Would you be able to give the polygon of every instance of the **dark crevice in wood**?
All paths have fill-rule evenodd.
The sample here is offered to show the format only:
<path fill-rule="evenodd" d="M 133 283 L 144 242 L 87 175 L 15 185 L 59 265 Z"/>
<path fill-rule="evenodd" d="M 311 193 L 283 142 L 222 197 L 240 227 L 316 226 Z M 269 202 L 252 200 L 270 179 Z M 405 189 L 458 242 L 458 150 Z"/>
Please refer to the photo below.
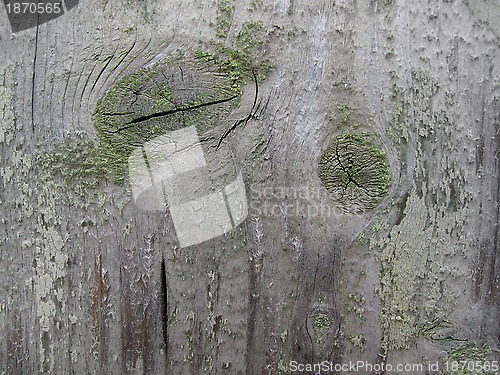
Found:
<path fill-rule="evenodd" d="M 335 150 L 337 160 L 341 168 L 346 174 L 349 179 L 344 189 L 345 191 L 347 188 L 347 187 L 351 182 L 355 184 L 358 188 L 363 188 L 354 180 L 349 172 L 349 169 L 344 166 L 339 152 L 339 146 L 338 142 L 337 142 Z"/>
<path fill-rule="evenodd" d="M 35 47 L 33 63 L 32 85 L 31 109 L 32 129 L 33 134 L 35 131 L 34 111 L 35 109 L 35 86 L 36 70 L 36 66 L 38 51 L 39 28 L 39 15 L 37 12 L 37 23 L 36 30 L 35 43 Z"/>
<path fill-rule="evenodd" d="M 130 115 L 135 113 L 134 111 L 131 111 L 127 112 L 110 112 L 102 113 L 103 116 L 121 116 Z"/>
<path fill-rule="evenodd" d="M 131 128 L 135 126 L 139 123 L 155 118 L 166 116 L 181 112 L 184 112 L 201 108 L 214 105 L 221 104 L 228 102 L 237 98 L 239 96 L 234 94 L 234 96 L 205 103 L 198 104 L 193 106 L 178 108 L 172 110 L 164 111 L 136 118 L 125 124 L 126 126 L 113 131 L 108 131 L 108 133 L 117 133 Z"/>
<path fill-rule="evenodd" d="M 259 93 L 259 89 L 257 77 L 254 71 L 252 71 L 255 87 L 255 92 L 253 104 L 249 114 L 244 118 L 237 121 L 228 129 L 226 130 L 219 140 L 217 145 L 216 147 L 217 151 L 221 144 L 228 135 L 236 129 L 239 125 L 243 123 L 244 127 L 248 121 L 254 116 L 254 111 L 257 105 L 257 102 Z"/>
<path fill-rule="evenodd" d="M 83 98 L 87 89 L 88 84 L 89 86 L 90 79 L 93 73 L 97 66 L 97 62 L 92 68 L 92 69 L 88 75 L 83 88 L 81 92 L 80 99 L 80 107 L 84 102 Z"/>
<path fill-rule="evenodd" d="M 160 275 L 161 281 L 161 288 L 160 292 L 161 304 L 162 331 L 163 335 L 163 340 L 165 347 L 166 363 L 168 363 L 168 299 L 167 284 L 167 280 L 165 260 L 162 258 Z"/>
<path fill-rule="evenodd" d="M 135 39 L 131 47 L 130 48 L 118 62 L 114 68 L 112 69 L 111 74 L 116 71 L 117 68 L 122 64 L 125 59 L 130 53 L 132 51 L 136 44 L 136 40 Z"/>
<path fill-rule="evenodd" d="M 104 66 L 99 73 L 92 86 L 90 90 L 89 97 L 91 96 L 98 82 L 102 76 L 104 72 L 108 67 L 113 59 L 114 55 L 114 54 L 112 55 L 107 57 L 104 61 L 108 60 L 107 61 Z M 116 49 L 115 52 L 116 54 Z"/>
<path fill-rule="evenodd" d="M 132 45 L 124 54 L 117 63 L 112 69 L 110 73 L 105 79 L 101 87 L 103 87 L 107 84 L 106 83 L 111 76 L 118 68 L 123 62 L 134 48 L 136 45 L 137 39 L 137 35 L 136 33 L 136 38 L 132 44 Z M 149 46 L 149 41 L 148 44 Z"/>

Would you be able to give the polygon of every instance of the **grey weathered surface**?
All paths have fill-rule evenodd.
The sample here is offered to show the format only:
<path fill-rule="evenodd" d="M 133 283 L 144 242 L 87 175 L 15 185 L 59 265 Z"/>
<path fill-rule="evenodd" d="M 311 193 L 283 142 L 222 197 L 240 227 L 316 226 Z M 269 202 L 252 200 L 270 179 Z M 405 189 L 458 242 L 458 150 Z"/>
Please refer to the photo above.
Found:
<path fill-rule="evenodd" d="M 419 363 L 441 359 L 465 341 L 491 347 L 490 359 L 498 359 L 500 307 L 499 226 L 500 95 L 499 32 L 500 5 L 494 0 L 409 3 L 397 0 L 349 1 L 236 1 L 228 40 L 249 20 L 259 20 L 271 34 L 265 55 L 276 67 L 259 86 L 259 96 L 268 106 L 226 138 L 244 175 L 251 207 L 249 219 L 230 234 L 186 249 L 179 249 L 170 215 L 162 212 L 145 212 L 135 207 L 128 185 L 120 186 L 105 178 L 96 187 L 69 183 L 60 176 L 47 179 L 37 166 L 40 155 L 55 152 L 63 139 L 95 139 L 92 116 L 97 100 L 121 78 L 156 60 L 184 51 L 193 51 L 216 38 L 217 7 L 214 1 L 118 2 L 87 0 L 65 16 L 10 37 L 6 15 L 0 12 L 0 213 L 0 333 L 0 367 L 3 373 L 212 374 L 285 374 L 290 360 L 301 362 L 365 360 L 374 363 Z M 368 131 L 376 136 L 391 165 L 392 183 L 388 195 L 375 209 L 361 215 L 344 215 L 335 209 L 318 176 L 319 158 L 335 135 L 350 131 Z M 299 200 L 302 207 L 327 208 L 331 216 L 280 211 L 297 200 L 279 196 L 281 187 L 306 187 L 319 193 Z M 248 114 L 255 91 L 252 83 L 246 88 L 238 114 Z M 276 196 L 258 199 L 256 189 L 275 186 Z M 70 153 L 76 161 L 89 156 L 78 149 Z M 263 200 L 276 206 L 265 216 Z"/>

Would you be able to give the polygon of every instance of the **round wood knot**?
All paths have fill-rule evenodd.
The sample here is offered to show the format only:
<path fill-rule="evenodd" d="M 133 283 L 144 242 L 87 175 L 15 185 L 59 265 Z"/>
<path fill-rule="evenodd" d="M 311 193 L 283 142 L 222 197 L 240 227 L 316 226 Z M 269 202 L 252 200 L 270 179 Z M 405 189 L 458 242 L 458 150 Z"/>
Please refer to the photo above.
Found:
<path fill-rule="evenodd" d="M 178 58 L 158 63 L 150 67 L 143 68 L 121 79 L 98 101 L 93 119 L 103 149 L 114 170 L 115 180 L 123 180 L 126 173 L 127 159 L 133 150 L 165 133 L 194 125 L 200 134 L 223 123 L 231 112 L 238 107 L 242 89 L 228 75 L 222 74 L 217 64 L 194 58 Z"/>
<path fill-rule="evenodd" d="M 370 136 L 368 133 L 347 133 L 336 136 L 321 157 L 319 164 L 319 174 L 321 181 L 341 210 L 345 213 L 359 214 L 375 207 L 387 194 L 391 181 L 391 174 L 390 167 L 384 152 L 369 140 Z"/>

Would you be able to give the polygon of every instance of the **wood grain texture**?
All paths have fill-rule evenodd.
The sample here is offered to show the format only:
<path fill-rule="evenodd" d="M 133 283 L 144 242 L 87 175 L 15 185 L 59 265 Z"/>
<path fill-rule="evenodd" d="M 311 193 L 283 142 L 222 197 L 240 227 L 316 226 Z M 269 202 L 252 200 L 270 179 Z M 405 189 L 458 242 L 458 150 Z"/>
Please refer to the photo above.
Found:
<path fill-rule="evenodd" d="M 493 0 L 408 3 L 398 0 L 232 1 L 227 36 L 216 35 L 221 9 L 215 0 L 123 1 L 87 0 L 60 18 L 11 36 L 6 15 L 0 11 L 0 333 L 0 373 L 13 374 L 288 374 L 291 359 L 300 363 L 366 361 L 373 363 L 419 363 L 453 358 L 453 350 L 464 345 L 490 348 L 485 358 L 498 359 L 500 304 L 499 230 L 500 86 L 498 7 Z M 228 132 L 224 124 L 209 134 L 223 143 L 244 175 L 250 216 L 233 231 L 204 243 L 181 249 L 169 211 L 144 211 L 135 205 L 129 183 L 115 184 L 112 178 L 76 175 L 68 165 L 86 165 L 98 137 L 92 118 L 98 100 L 122 78 L 178 53 L 213 49 L 213 41 L 229 46 L 247 21 L 260 21 L 268 37 L 259 57 L 269 59 L 275 67 L 265 79 L 259 79 L 257 108 L 255 83 L 250 81 L 230 118 L 247 120 Z M 370 132 L 387 156 L 393 178 L 387 195 L 375 209 L 356 215 L 339 213 L 319 178 L 319 159 L 336 135 L 352 132 Z M 46 162 L 48 156 L 59 163 L 55 171 Z"/>

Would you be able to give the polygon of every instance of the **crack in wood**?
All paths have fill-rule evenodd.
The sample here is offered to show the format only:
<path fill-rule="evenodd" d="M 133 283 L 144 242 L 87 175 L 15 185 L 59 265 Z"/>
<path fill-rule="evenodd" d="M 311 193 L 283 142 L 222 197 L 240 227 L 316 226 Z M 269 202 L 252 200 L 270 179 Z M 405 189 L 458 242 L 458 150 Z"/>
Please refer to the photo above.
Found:
<path fill-rule="evenodd" d="M 366 133 L 359 134 L 348 134 L 340 135 L 334 140 L 323 154 L 320 163 L 320 177 L 328 190 L 344 209 L 350 212 L 360 212 L 374 207 L 386 195 L 390 180 L 390 168 L 384 154 L 373 144 L 366 139 Z"/>
<path fill-rule="evenodd" d="M 115 49 L 114 53 L 111 55 L 106 57 L 103 62 L 106 61 L 106 62 L 104 66 L 99 73 L 92 86 L 89 93 L 88 97 L 91 97 L 92 93 L 94 90 L 98 82 L 110 64 L 113 59 L 117 49 Z"/>
<path fill-rule="evenodd" d="M 176 113 L 189 111 L 209 106 L 226 103 L 235 99 L 240 95 L 234 95 L 234 96 L 209 102 L 198 104 L 193 106 L 178 108 L 171 110 L 159 112 L 144 116 L 139 117 L 132 120 L 124 124 L 125 126 L 116 130 L 106 132 L 113 134 L 132 128 L 139 123 L 155 118 L 171 115 Z"/>
<path fill-rule="evenodd" d="M 167 362 L 168 364 L 168 299 L 167 282 L 167 278 L 165 260 L 162 258 L 160 275 L 161 281 L 161 291 L 160 289 L 161 295 L 160 294 L 161 302 L 161 312 L 162 326 L 163 342 L 165 346 L 165 350 Z"/>
<path fill-rule="evenodd" d="M 252 70 L 252 74 L 254 79 L 255 89 L 254 99 L 252 108 L 251 109 L 249 114 L 244 118 L 237 121 L 228 129 L 227 129 L 224 133 L 220 138 L 216 147 L 217 151 L 226 137 L 236 129 L 239 125 L 243 123 L 244 125 L 242 126 L 245 126 L 250 119 L 255 115 L 254 111 L 257 105 L 257 102 L 259 93 L 259 89 L 257 77 L 255 73 L 256 72 Z M 266 106 L 267 108 L 267 103 Z"/>
<path fill-rule="evenodd" d="M 35 110 L 35 90 L 36 66 L 38 50 L 39 28 L 39 13 L 37 13 L 37 23 L 36 30 L 35 43 L 35 47 L 33 63 L 32 85 L 31 109 L 32 131 L 34 134 L 35 130 L 34 112 Z"/>

